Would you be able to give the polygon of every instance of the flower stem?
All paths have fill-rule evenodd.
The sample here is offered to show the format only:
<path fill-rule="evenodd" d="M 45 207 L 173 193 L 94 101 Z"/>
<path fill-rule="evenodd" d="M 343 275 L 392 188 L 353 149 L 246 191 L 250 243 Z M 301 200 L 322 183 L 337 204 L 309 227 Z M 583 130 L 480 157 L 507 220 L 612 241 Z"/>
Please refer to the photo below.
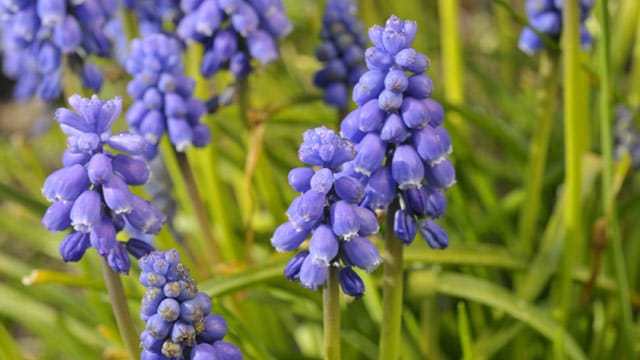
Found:
<path fill-rule="evenodd" d="M 534 132 L 529 151 L 530 160 L 525 180 L 525 206 L 521 207 L 519 222 L 519 241 L 525 254 L 530 254 L 534 246 L 533 241 L 541 204 L 540 200 L 550 138 L 553 122 L 557 92 L 556 80 L 558 59 L 555 51 L 542 51 L 540 62 L 540 79 L 541 85 L 537 94 L 538 121 L 534 126 Z"/>
<path fill-rule="evenodd" d="M 330 265 L 326 283 L 323 289 L 323 315 L 325 360 L 338 360 L 341 358 L 340 329 L 340 306 L 339 302 L 340 296 L 339 291 L 338 268 Z"/>
<path fill-rule="evenodd" d="M 247 262 L 251 263 L 253 258 L 254 232 L 254 218 L 257 207 L 256 201 L 256 195 L 254 189 L 254 178 L 262 148 L 262 140 L 265 128 L 266 117 L 257 114 L 253 117 L 249 115 L 250 108 L 249 85 L 248 78 L 238 79 L 238 103 L 240 116 L 249 129 L 249 137 L 247 147 L 247 153 L 245 161 L 244 176 L 244 185 L 248 200 L 248 211 L 245 223 L 245 255 Z"/>
<path fill-rule="evenodd" d="M 393 232 L 393 218 L 398 205 L 396 200 L 389 208 L 386 214 L 383 283 L 383 306 L 382 323 L 379 343 L 380 349 L 379 359 L 384 360 L 396 360 L 400 357 L 401 320 L 403 305 L 403 244 L 400 240 L 396 238 Z"/>
<path fill-rule="evenodd" d="M 136 13 L 132 10 L 128 9 L 122 4 L 120 6 L 122 21 L 123 31 L 127 39 L 127 44 L 129 44 L 132 39 L 139 37 L 138 21 L 136 17 Z"/>
<path fill-rule="evenodd" d="M 438 6 L 441 24 L 442 64 L 445 85 L 444 90 L 444 97 L 447 102 L 456 105 L 460 105 L 464 100 L 464 93 L 462 51 L 460 39 L 459 22 L 459 0 L 439 0 Z M 458 128 L 460 133 L 466 135 L 466 129 L 460 116 L 456 113 L 447 115 L 448 120 L 454 127 Z"/>
<path fill-rule="evenodd" d="M 176 151 L 174 147 L 172 147 L 185 182 L 189 198 L 193 207 L 202 235 L 204 239 L 208 254 L 215 263 L 221 262 L 221 256 L 220 251 L 214 237 L 205 206 L 199 194 L 197 184 L 192 170 L 187 157 L 184 153 Z"/>
<path fill-rule="evenodd" d="M 557 307 L 560 323 L 566 324 L 569 317 L 569 312 L 572 299 L 572 286 L 571 277 L 577 254 L 581 254 L 581 216 L 581 174 L 582 170 L 581 161 L 581 141 L 580 136 L 583 119 L 578 116 L 582 93 L 579 87 L 579 18 L 577 1 L 568 1 L 564 3 L 563 20 L 562 49 L 563 79 L 565 95 L 564 108 L 565 178 L 565 190 L 566 198 L 564 211 L 566 228 L 565 240 L 563 248 L 563 258 L 559 284 L 559 289 Z"/>
<path fill-rule="evenodd" d="M 613 147 L 611 129 L 611 84 L 610 77 L 611 61 L 609 45 L 609 31 L 608 0 L 602 0 L 598 5 L 600 19 L 602 26 L 602 38 L 598 48 L 599 63 L 598 70 L 600 81 L 599 99 L 601 147 L 603 161 L 602 186 L 602 204 L 604 216 L 608 226 L 607 233 L 611 243 L 610 257 L 612 262 L 618 291 L 618 295 L 622 324 L 622 341 L 625 358 L 635 358 L 633 343 L 633 318 L 630 303 L 629 285 L 625 271 L 626 267 L 622 246 L 613 192 L 613 168 L 612 153 Z"/>
<path fill-rule="evenodd" d="M 113 309 L 119 331 L 130 358 L 131 360 L 139 358 L 139 340 L 138 333 L 130 313 L 120 276 L 119 274 L 113 271 L 104 257 L 101 257 L 102 267 L 109 298 Z"/>

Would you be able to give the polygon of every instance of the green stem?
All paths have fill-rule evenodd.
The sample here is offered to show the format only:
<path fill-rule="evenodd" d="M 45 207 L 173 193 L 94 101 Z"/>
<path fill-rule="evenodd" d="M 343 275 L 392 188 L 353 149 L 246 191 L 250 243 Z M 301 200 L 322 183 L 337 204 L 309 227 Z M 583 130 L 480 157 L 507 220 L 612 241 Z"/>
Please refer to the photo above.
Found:
<path fill-rule="evenodd" d="M 254 189 L 254 178 L 262 148 L 262 140 L 264 132 L 266 117 L 260 119 L 258 115 L 253 118 L 249 115 L 250 107 L 250 99 L 248 78 L 238 79 L 238 104 L 240 117 L 249 129 L 249 137 L 247 145 L 247 153 L 245 161 L 244 178 L 244 185 L 248 200 L 248 208 L 247 217 L 245 223 L 245 255 L 247 262 L 252 262 L 254 241 L 255 236 L 254 231 L 254 219 L 257 206 L 256 195 Z"/>
<path fill-rule="evenodd" d="M 578 117 L 581 92 L 579 85 L 579 22 L 578 3 L 574 1 L 568 1 L 564 3 L 563 19 L 562 49 L 563 79 L 565 95 L 564 112 L 565 164 L 565 190 L 566 198 L 564 211 L 565 215 L 566 232 L 563 253 L 562 270 L 560 276 L 557 311 L 561 324 L 567 324 L 572 296 L 571 274 L 577 257 L 576 254 L 581 254 L 582 245 L 580 241 L 581 211 L 581 140 L 579 136 L 584 119 Z"/>
<path fill-rule="evenodd" d="M 187 192 L 203 237 L 207 251 L 207 257 L 213 260 L 216 264 L 221 262 L 221 256 L 220 251 L 214 237 L 205 206 L 199 194 L 196 180 L 187 157 L 184 153 L 176 151 L 174 147 L 173 147 L 176 158 L 186 185 Z"/>
<path fill-rule="evenodd" d="M 135 329 L 135 325 L 130 313 L 122 282 L 119 274 L 113 271 L 107 261 L 103 256 L 101 259 L 104 276 L 109 298 L 113 309 L 119 331 L 125 346 L 129 354 L 131 360 L 139 358 L 139 339 L 137 330 Z"/>
<path fill-rule="evenodd" d="M 534 133 L 529 149 L 529 166 L 526 173 L 525 182 L 525 206 L 521 207 L 519 222 L 519 241 L 525 254 L 530 254 L 534 247 L 534 236 L 541 206 L 541 195 L 551 132 L 553 125 L 553 117 L 556 103 L 557 89 L 556 79 L 557 75 L 557 54 L 545 51 L 541 54 L 540 63 L 540 81 L 542 85 L 537 94 L 538 121 L 534 126 Z"/>
<path fill-rule="evenodd" d="M 615 17 L 616 21 L 612 28 L 611 45 L 611 61 L 613 73 L 621 73 L 625 65 L 630 51 L 632 47 L 634 28 L 638 23 L 638 18 L 640 15 L 640 2 L 636 0 L 623 0 L 618 2 L 618 10 Z"/>
<path fill-rule="evenodd" d="M 123 31 L 127 39 L 127 44 L 129 44 L 132 39 L 139 37 L 138 21 L 135 12 L 126 8 L 124 5 L 120 5 L 122 17 L 122 21 Z"/>
<path fill-rule="evenodd" d="M 632 109 L 637 109 L 640 105 L 640 20 L 637 24 L 636 32 L 635 36 L 636 40 L 636 44 L 633 51 L 632 57 L 632 64 L 631 75 L 629 81 L 629 103 Z M 640 18 L 640 6 L 638 6 L 638 10 L 636 19 Z M 640 5 L 640 2 L 635 3 Z"/>
<path fill-rule="evenodd" d="M 614 203 L 615 197 L 613 193 L 613 168 L 612 153 L 613 147 L 611 129 L 611 85 L 610 76 L 611 62 L 609 44 L 609 19 L 607 11 L 608 0 L 601 0 L 598 5 L 600 19 L 602 26 L 602 38 L 598 48 L 599 64 L 598 69 L 600 81 L 599 104 L 600 117 L 601 148 L 603 161 L 602 180 L 602 205 L 605 218 L 609 220 L 607 232 L 611 242 L 611 250 L 609 254 L 613 265 L 618 291 L 618 297 L 622 321 L 622 341 L 626 359 L 635 358 L 633 344 L 633 321 L 630 303 L 629 284 L 625 273 L 626 265 L 622 248 L 620 232 L 618 226 L 617 211 Z"/>
<path fill-rule="evenodd" d="M 209 206 L 209 210 L 214 218 L 217 229 L 219 229 L 219 246 L 222 252 L 222 258 L 227 259 L 235 258 L 235 249 L 233 245 L 236 238 L 233 231 L 229 213 L 228 205 L 230 200 L 229 196 L 225 193 L 225 187 L 220 177 L 218 165 L 218 150 L 213 140 L 207 147 L 197 152 L 197 157 L 201 172 L 203 181 L 206 186 L 208 195 L 207 202 Z M 200 72 L 200 62 L 203 56 L 204 50 L 203 46 L 198 43 L 190 43 L 187 49 L 186 62 L 188 65 L 186 70 L 189 76 L 196 80 L 196 86 L 194 92 L 194 96 L 203 101 L 208 99 L 214 90 L 210 89 L 207 81 Z M 209 114 L 205 117 L 211 126 L 213 122 L 212 115 Z M 214 128 L 212 131 L 215 137 Z"/>
<path fill-rule="evenodd" d="M 401 320 L 403 305 L 403 243 L 393 234 L 393 218 L 398 206 L 397 201 L 389 207 L 386 217 L 384 259 L 383 282 L 383 313 L 379 346 L 380 344 L 380 354 L 379 359 L 384 360 L 396 360 L 400 357 L 401 333 Z"/>
<path fill-rule="evenodd" d="M 464 99 L 463 67 L 459 25 L 459 0 L 439 0 L 439 12 L 441 25 L 442 62 L 444 82 L 444 97 L 447 102 L 456 105 L 463 103 Z M 460 129 L 461 134 L 467 134 L 461 117 L 457 114 L 448 114 L 447 117 L 449 122 L 454 126 Z"/>
<path fill-rule="evenodd" d="M 325 360 L 338 360 L 341 358 L 340 329 L 340 306 L 339 301 L 340 299 L 338 273 L 339 269 L 334 266 L 330 266 L 328 272 L 327 280 L 323 290 L 323 315 Z"/>

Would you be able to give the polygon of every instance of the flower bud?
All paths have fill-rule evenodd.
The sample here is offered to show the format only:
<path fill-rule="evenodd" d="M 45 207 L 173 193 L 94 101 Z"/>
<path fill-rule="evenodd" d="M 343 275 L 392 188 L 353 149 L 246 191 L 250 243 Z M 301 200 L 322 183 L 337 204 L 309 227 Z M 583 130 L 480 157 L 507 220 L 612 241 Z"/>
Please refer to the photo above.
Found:
<path fill-rule="evenodd" d="M 376 267 L 382 263 L 382 259 L 377 248 L 375 246 L 371 241 L 364 237 L 356 237 L 348 241 L 343 241 L 343 248 L 350 263 L 355 266 L 364 270 L 368 273 L 372 272 Z"/>
<path fill-rule="evenodd" d="M 86 190 L 76 199 L 71 209 L 70 214 L 71 224 L 76 231 L 87 233 L 91 231 L 92 227 L 100 220 L 101 214 L 101 201 L 100 196 L 95 190 Z"/>
<path fill-rule="evenodd" d="M 342 289 L 345 294 L 356 298 L 360 298 L 364 293 L 364 284 L 362 280 L 354 270 L 350 267 L 345 267 L 340 270 L 339 275 L 339 282 Z"/>
<path fill-rule="evenodd" d="M 391 166 L 392 176 L 398 184 L 399 190 L 419 187 L 424 177 L 425 170 L 422 161 L 412 146 L 408 145 L 401 145 L 396 148 L 393 156 Z"/>
<path fill-rule="evenodd" d="M 394 217 L 394 226 L 393 230 L 396 237 L 406 244 L 410 244 L 413 240 L 416 234 L 416 222 L 414 217 L 410 213 L 405 210 L 396 210 Z"/>
<path fill-rule="evenodd" d="M 338 240 L 336 236 L 328 225 L 319 225 L 314 231 L 309 244 L 309 253 L 313 261 L 319 265 L 325 266 L 329 266 L 331 261 L 338 254 Z"/>
<path fill-rule="evenodd" d="M 74 262 L 80 260 L 90 245 L 89 234 L 73 231 L 65 237 L 62 241 L 59 246 L 59 251 L 62 257 L 65 262 Z"/>
<path fill-rule="evenodd" d="M 427 243 L 431 248 L 436 249 L 445 249 L 448 245 L 448 235 L 445 230 L 432 220 L 428 219 L 425 219 L 420 222 L 419 227 L 420 232 Z"/>

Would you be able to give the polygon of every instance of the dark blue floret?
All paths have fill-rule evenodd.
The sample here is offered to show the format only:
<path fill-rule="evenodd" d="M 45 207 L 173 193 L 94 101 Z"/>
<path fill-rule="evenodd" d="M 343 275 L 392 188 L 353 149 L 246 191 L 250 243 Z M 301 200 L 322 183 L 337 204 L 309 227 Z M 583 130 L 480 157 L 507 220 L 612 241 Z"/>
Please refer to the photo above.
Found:
<path fill-rule="evenodd" d="M 210 297 L 202 292 L 198 292 L 195 282 L 190 276 L 189 271 L 181 264 L 177 250 L 153 251 L 140 258 L 138 262 L 141 269 L 140 280 L 147 288 L 142 300 L 141 317 L 146 323 L 145 329 L 140 336 L 142 349 L 141 358 L 154 359 L 163 358 L 190 359 L 243 359 L 240 351 L 235 345 L 222 341 L 228 328 L 222 316 L 210 314 L 212 306 Z"/>
<path fill-rule="evenodd" d="M 129 186 L 144 184 L 149 176 L 149 170 L 145 161 L 130 155 L 141 155 L 144 151 L 145 143 L 140 136 L 132 134 L 111 135 L 111 125 L 121 113 L 122 103 L 120 97 L 107 101 L 99 100 L 95 95 L 89 99 L 74 95 L 68 101 L 75 111 L 64 108 L 57 109 L 56 118 L 63 132 L 68 135 L 68 147 L 63 158 L 63 168 L 55 171 L 46 179 L 42 191 L 48 200 L 54 202 L 45 213 L 41 223 L 50 231 L 61 231 L 71 228 L 71 232 L 60 245 L 60 253 L 65 261 L 78 261 L 90 245 L 102 256 L 107 258 L 109 265 L 117 272 L 128 273 L 130 264 L 126 249 L 137 257 L 149 250 L 138 239 L 125 246 L 115 238 L 126 225 L 143 234 L 157 234 L 160 230 L 165 218 L 151 204 L 131 193 Z M 115 155 L 108 147 L 121 153 Z"/>

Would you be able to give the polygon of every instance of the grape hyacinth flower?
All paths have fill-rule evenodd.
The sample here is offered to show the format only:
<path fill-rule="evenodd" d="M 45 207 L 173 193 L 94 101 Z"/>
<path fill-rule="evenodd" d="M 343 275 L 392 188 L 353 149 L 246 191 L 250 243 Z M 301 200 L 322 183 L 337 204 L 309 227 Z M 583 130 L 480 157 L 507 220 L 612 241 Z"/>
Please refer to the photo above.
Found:
<path fill-rule="evenodd" d="M 251 59 L 255 59 L 264 65 L 279 58 L 276 40 L 284 37 L 292 30 L 292 26 L 284 11 L 283 5 L 280 0 L 214 0 L 192 1 L 182 0 L 181 5 L 185 15 L 178 25 L 177 33 L 186 42 L 201 42 L 205 47 L 205 52 L 201 64 L 201 72 L 204 77 L 210 77 L 222 69 L 227 69 L 237 78 L 244 78 L 252 71 Z"/>
<path fill-rule="evenodd" d="M 520 35 L 518 45 L 520 49 L 528 55 L 533 55 L 544 46 L 544 42 L 534 30 L 541 33 L 555 41 L 559 41 L 562 30 L 562 10 L 564 0 L 525 0 L 525 7 L 529 26 L 524 28 Z M 579 0 L 580 22 L 580 41 L 582 49 L 590 49 L 593 42 L 592 36 L 584 25 L 585 20 L 589 17 L 590 12 L 594 5 L 595 0 Z"/>
<path fill-rule="evenodd" d="M 40 0 L 10 1 L 3 2 L 0 8 L 0 31 L 3 35 L 2 50 L 5 56 L 3 69 L 4 73 L 18 82 L 14 94 L 18 100 L 26 100 L 36 94 L 44 100 L 53 100 L 58 98 L 62 92 L 62 81 L 65 59 L 75 74 L 82 79 L 83 87 L 98 92 L 102 85 L 102 75 L 100 69 L 87 59 L 91 54 L 100 57 L 110 57 L 112 46 L 104 31 L 105 24 L 114 16 L 117 6 L 114 1 L 87 0 L 76 2 Z"/>
<path fill-rule="evenodd" d="M 101 256 L 106 257 L 114 271 L 128 273 L 130 264 L 126 249 L 137 249 L 144 252 L 145 245 L 136 240 L 131 240 L 134 244 L 124 244 L 116 239 L 116 234 L 128 226 L 144 234 L 158 234 L 165 219 L 155 207 L 145 200 L 132 193 L 128 186 L 143 185 L 149 177 L 149 169 L 145 160 L 134 156 L 144 154 L 146 143 L 139 135 L 128 133 L 111 135 L 111 125 L 122 111 L 122 101 L 119 97 L 106 101 L 99 100 L 95 95 L 91 98 L 83 98 L 76 94 L 69 97 L 69 103 L 75 111 L 64 108 L 57 109 L 56 118 L 63 132 L 68 135 L 67 143 L 68 147 L 62 158 L 63 167 L 47 177 L 42 190 L 47 199 L 53 203 L 47 210 L 42 220 L 43 225 L 51 232 L 63 231 L 71 227 L 71 232 L 60 242 L 60 253 L 65 261 L 79 261 L 89 247 L 93 247 Z M 118 152 L 108 151 L 107 146 Z M 139 250 L 133 255 L 142 255 Z"/>
<path fill-rule="evenodd" d="M 164 23 L 176 26 L 183 16 L 183 13 L 180 6 L 180 0 L 162 0 L 158 1 L 146 0 L 123 0 L 123 4 L 128 10 L 133 11 L 136 15 L 138 20 L 140 32 L 143 36 L 162 32 Z"/>
<path fill-rule="evenodd" d="M 280 252 L 297 250 L 309 236 L 308 250 L 303 250 L 293 257 L 284 270 L 285 276 L 291 280 L 299 279 L 302 285 L 313 290 L 325 283 L 330 265 L 341 268 L 339 279 L 342 289 L 349 296 L 360 297 L 365 290 L 362 281 L 351 267 L 356 267 L 369 272 L 373 271 L 382 261 L 377 248 L 367 237 L 377 233 L 379 228 L 375 214 L 370 210 L 358 205 L 364 195 L 364 189 L 359 179 L 341 172 L 343 164 L 355 158 L 355 148 L 344 139 L 325 127 L 320 127 L 308 130 L 303 135 L 304 140 L 299 149 L 298 155 L 302 162 L 317 168 L 301 167 L 292 169 L 288 176 L 290 186 L 301 195 L 294 199 L 287 211 L 289 220 L 276 229 L 271 239 L 272 245 Z"/>
<path fill-rule="evenodd" d="M 364 28 L 357 16 L 357 5 L 351 0 L 329 0 L 326 6 L 322 20 L 323 28 L 321 34 L 322 44 L 316 48 L 316 56 L 325 66 L 315 74 L 314 83 L 325 91 L 324 100 L 327 104 L 340 108 L 347 108 L 350 90 L 366 70 L 364 62 L 364 49 L 366 45 L 366 39 L 364 35 Z"/>
<path fill-rule="evenodd" d="M 142 348 L 141 359 L 187 359 L 200 360 L 211 359 L 242 360 L 242 354 L 236 346 L 222 340 L 226 334 L 227 324 L 222 316 L 211 314 L 212 302 L 208 295 L 198 291 L 196 283 L 190 276 L 189 271 L 180 262 L 179 253 L 175 250 L 155 251 L 139 259 L 138 263 L 141 269 L 140 281 L 147 288 L 142 300 L 140 314 L 146 325 L 140 336 Z"/>
<path fill-rule="evenodd" d="M 446 206 L 444 191 L 455 183 L 455 170 L 447 156 L 452 150 L 449 134 L 442 125 L 444 114 L 442 106 L 430 97 L 433 91 L 433 82 L 425 72 L 429 66 L 429 58 L 410 47 L 418 30 L 414 21 L 404 21 L 392 15 L 383 27 L 375 25 L 369 29 L 369 36 L 374 45 L 366 50 L 365 55 L 368 71 L 361 76 L 353 91 L 353 99 L 359 107 L 346 116 L 341 125 L 341 134 L 355 145 L 358 154 L 347 166 L 346 172 L 361 180 L 364 192 L 361 205 L 372 210 L 385 210 L 394 200 L 399 199 L 399 209 L 392 214 L 386 214 L 392 217 L 395 235 L 406 244 L 411 243 L 418 231 L 432 248 L 441 249 L 448 245 L 448 235 L 433 219 L 443 216 Z"/>
<path fill-rule="evenodd" d="M 126 120 L 136 133 L 142 135 L 149 145 L 145 156 L 150 159 L 156 155 L 158 143 L 165 132 L 178 152 L 183 152 L 192 145 L 198 147 L 205 147 L 211 140 L 210 129 L 199 120 L 206 110 L 204 104 L 192 95 L 196 82 L 184 74 L 184 65 L 181 59 L 182 48 L 178 40 L 163 34 L 153 34 L 141 39 L 134 39 L 131 43 L 131 52 L 127 60 L 126 69 L 134 77 L 129 83 L 127 89 L 134 102 L 127 111 Z"/>

